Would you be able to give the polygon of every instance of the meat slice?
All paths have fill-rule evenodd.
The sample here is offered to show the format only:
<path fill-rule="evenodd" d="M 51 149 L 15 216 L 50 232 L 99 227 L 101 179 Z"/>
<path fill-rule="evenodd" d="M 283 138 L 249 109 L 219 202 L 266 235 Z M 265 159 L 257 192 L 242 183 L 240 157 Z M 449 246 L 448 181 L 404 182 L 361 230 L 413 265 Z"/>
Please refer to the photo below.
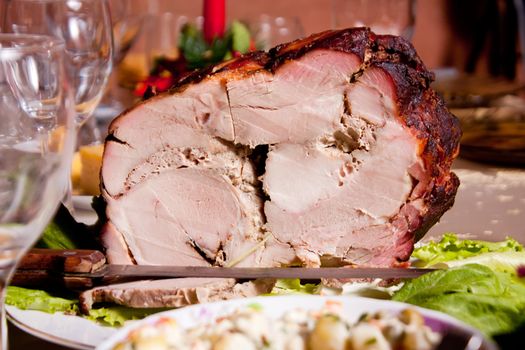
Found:
<path fill-rule="evenodd" d="M 239 266 L 348 265 L 394 266 L 409 259 L 414 244 L 452 204 L 459 182 L 449 168 L 458 151 L 460 131 L 457 119 L 448 112 L 442 100 L 430 87 L 433 76 L 425 67 L 409 42 L 399 37 L 375 34 L 365 27 L 319 33 L 307 38 L 279 46 L 269 51 L 252 53 L 191 75 L 169 91 L 155 96 L 126 111 L 111 124 L 106 142 L 101 173 L 102 194 L 107 204 L 107 225 L 102 237 L 111 263 Z"/>
<path fill-rule="evenodd" d="M 179 279 L 152 280 L 117 284 L 95 288 L 80 294 L 80 305 L 83 312 L 87 312 L 95 303 L 104 302 L 109 302 L 136 308 L 147 308 L 180 307 L 193 304 L 245 297 L 250 297 L 270 292 L 274 284 L 274 280 L 259 280 L 252 282 L 237 283 L 234 279 L 183 278 Z"/>

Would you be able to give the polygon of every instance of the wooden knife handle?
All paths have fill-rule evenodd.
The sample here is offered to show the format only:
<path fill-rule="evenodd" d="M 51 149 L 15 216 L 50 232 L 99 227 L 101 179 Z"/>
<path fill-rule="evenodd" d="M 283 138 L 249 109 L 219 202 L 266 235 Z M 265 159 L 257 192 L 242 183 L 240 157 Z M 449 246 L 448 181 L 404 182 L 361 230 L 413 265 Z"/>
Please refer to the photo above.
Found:
<path fill-rule="evenodd" d="M 57 287 L 61 286 L 67 289 L 75 291 L 88 289 L 95 287 L 92 279 L 87 277 L 65 276 L 51 272 L 50 270 L 17 270 L 14 274 L 10 283 L 12 285 L 30 288 L 36 288 Z"/>
<path fill-rule="evenodd" d="M 94 272 L 105 264 L 106 260 L 104 254 L 96 250 L 75 250 L 41 249 L 34 248 L 30 250 L 22 259 L 18 267 L 19 270 L 47 270 L 59 272 L 78 273 L 87 273 Z"/>

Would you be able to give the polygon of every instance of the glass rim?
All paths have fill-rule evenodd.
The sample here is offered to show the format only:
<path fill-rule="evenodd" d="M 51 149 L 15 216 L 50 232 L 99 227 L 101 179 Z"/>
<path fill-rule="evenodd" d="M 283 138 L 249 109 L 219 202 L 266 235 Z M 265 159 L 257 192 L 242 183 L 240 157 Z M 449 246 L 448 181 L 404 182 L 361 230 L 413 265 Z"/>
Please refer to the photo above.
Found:
<path fill-rule="evenodd" d="M 0 33 L 0 58 L 4 59 L 6 58 L 10 58 L 15 54 L 24 54 L 32 52 L 64 50 L 65 46 L 64 41 L 60 38 L 47 35 L 29 34 L 5 33 Z M 8 42 L 10 46 L 4 46 Z"/>

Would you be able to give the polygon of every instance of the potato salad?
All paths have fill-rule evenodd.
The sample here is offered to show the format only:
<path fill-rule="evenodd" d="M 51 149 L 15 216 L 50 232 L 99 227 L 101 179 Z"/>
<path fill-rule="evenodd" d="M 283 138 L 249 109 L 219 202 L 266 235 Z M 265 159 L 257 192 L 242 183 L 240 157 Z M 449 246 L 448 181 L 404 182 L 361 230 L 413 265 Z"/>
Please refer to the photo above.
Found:
<path fill-rule="evenodd" d="M 332 303 L 322 310 L 316 311 L 295 310 L 285 313 L 281 318 L 274 318 L 264 313 L 260 306 L 256 305 L 241 308 L 231 313 L 216 319 L 212 323 L 204 324 L 191 328 L 183 328 L 176 319 L 162 318 L 155 323 L 133 330 L 125 340 L 114 347 L 115 350 L 169 350 L 254 350 L 258 349 L 273 350 L 360 350 L 415 349 L 420 350 L 433 349 L 440 339 L 440 335 L 425 325 L 422 315 L 414 309 L 406 309 L 400 313 L 380 312 L 362 315 L 357 322 L 350 322 L 341 314 L 339 304 Z"/>

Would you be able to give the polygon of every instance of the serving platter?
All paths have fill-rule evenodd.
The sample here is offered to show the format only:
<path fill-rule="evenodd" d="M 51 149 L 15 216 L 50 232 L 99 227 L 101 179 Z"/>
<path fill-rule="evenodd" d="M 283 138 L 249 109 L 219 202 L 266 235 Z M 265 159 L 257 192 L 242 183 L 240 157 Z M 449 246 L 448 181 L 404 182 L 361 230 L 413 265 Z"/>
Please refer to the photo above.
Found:
<path fill-rule="evenodd" d="M 75 349 L 93 349 L 104 340 L 117 332 L 117 328 L 111 327 L 106 327 L 81 317 L 59 313 L 51 314 L 39 311 L 25 310 L 21 310 L 15 307 L 7 305 L 6 310 L 9 321 L 22 330 L 38 338 L 60 345 Z"/>
<path fill-rule="evenodd" d="M 525 227 L 523 223 L 523 216 L 525 212 L 525 170 L 517 168 L 504 168 L 486 165 L 459 159 L 454 162 L 454 170 L 457 174 L 461 182 L 454 206 L 442 217 L 441 221 L 430 230 L 424 238 L 423 242 L 440 239 L 444 232 L 456 232 L 461 238 L 474 238 L 492 241 L 504 240 L 506 236 L 511 236 L 520 242 L 525 244 Z M 59 314 L 51 315 L 36 311 L 25 311 L 9 306 L 7 310 L 10 319 L 16 326 L 35 336 L 53 343 L 59 344 L 78 349 L 92 349 L 104 339 L 117 331 L 113 328 L 104 327 L 79 317 Z M 72 198 L 75 205 L 77 220 L 88 223 L 96 221 L 96 216 L 88 204 L 92 199 L 85 198 Z"/>

